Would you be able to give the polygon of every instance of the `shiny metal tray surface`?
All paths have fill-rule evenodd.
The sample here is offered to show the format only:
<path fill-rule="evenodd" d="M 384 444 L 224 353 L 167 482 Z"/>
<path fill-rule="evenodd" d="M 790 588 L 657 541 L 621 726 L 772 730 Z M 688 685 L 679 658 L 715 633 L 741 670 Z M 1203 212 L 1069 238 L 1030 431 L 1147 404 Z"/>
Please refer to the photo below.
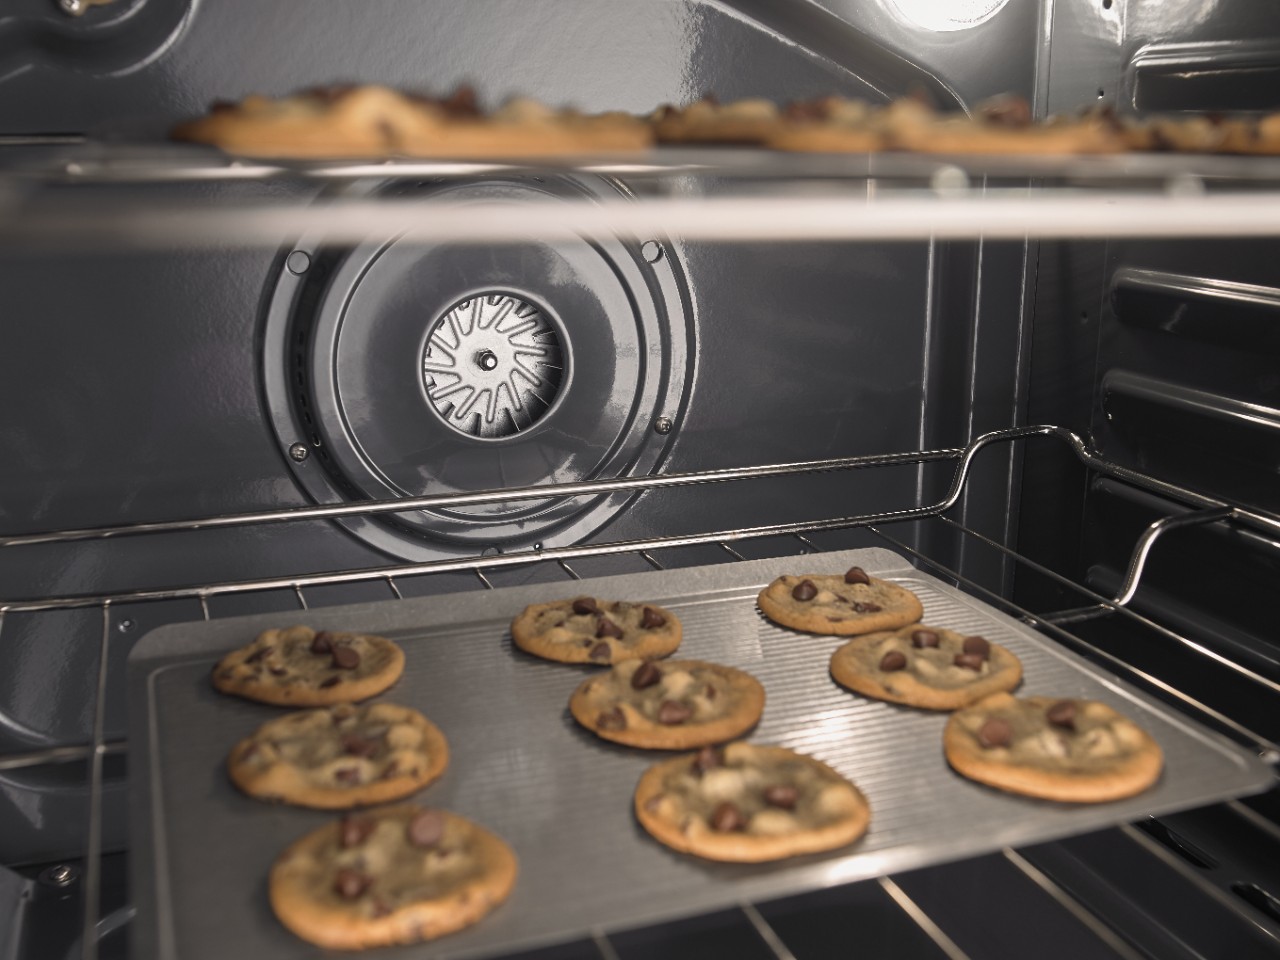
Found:
<path fill-rule="evenodd" d="M 310 611 L 166 626 L 140 640 L 130 658 L 130 717 L 135 955 L 185 958 L 288 958 L 316 952 L 275 922 L 266 899 L 266 875 L 279 850 L 332 815 L 250 801 L 229 784 L 222 765 L 229 746 L 280 710 L 218 695 L 208 681 L 215 659 L 267 628 L 304 620 L 319 627 L 384 633 L 404 645 L 408 663 L 403 679 L 384 698 L 421 708 L 450 740 L 453 761 L 443 778 L 414 798 L 459 812 L 493 829 L 514 847 L 521 874 L 510 900 L 475 927 L 427 946 L 381 951 L 387 957 L 471 956 L 509 951 L 778 896 L 1085 831 L 1265 789 L 1274 776 L 1259 760 L 991 608 L 912 567 L 889 550 L 857 550 Z M 873 811 L 869 834 L 850 848 L 775 864 L 724 866 L 677 854 L 649 839 L 632 818 L 631 795 L 641 771 L 664 754 L 611 746 L 575 726 L 566 709 L 570 692 L 592 670 L 540 661 L 511 646 L 509 619 L 529 602 L 584 594 L 654 600 L 678 612 L 686 634 L 678 655 L 723 662 L 751 671 L 767 688 L 765 715 L 750 739 L 810 752 L 848 776 L 867 794 Z M 925 606 L 925 622 L 983 635 L 1014 650 L 1026 668 L 1019 694 L 1088 697 L 1104 700 L 1142 723 L 1165 749 L 1166 767 L 1159 784 L 1139 797 L 1103 805 L 1075 806 L 1006 795 L 959 778 L 946 766 L 940 743 L 946 716 L 873 701 L 847 693 L 829 679 L 826 663 L 842 639 L 794 633 L 764 621 L 753 601 L 759 587 L 783 572 L 840 572 L 854 563 L 916 591 Z"/>

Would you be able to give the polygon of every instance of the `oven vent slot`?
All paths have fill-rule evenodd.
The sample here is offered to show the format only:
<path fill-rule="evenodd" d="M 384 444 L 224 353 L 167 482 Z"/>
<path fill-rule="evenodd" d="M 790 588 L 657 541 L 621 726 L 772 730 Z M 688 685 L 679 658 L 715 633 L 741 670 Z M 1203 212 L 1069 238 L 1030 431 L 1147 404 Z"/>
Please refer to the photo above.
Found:
<path fill-rule="evenodd" d="M 1175 832 L 1158 820 L 1150 817 L 1134 825 L 1193 865 L 1202 869 L 1215 869 L 1218 865 L 1218 861 L 1198 847 Z"/>
<path fill-rule="evenodd" d="M 1280 51 L 1272 41 L 1262 43 L 1239 40 L 1149 45 L 1135 54 L 1126 71 L 1125 83 L 1133 109 L 1141 112 L 1200 111 L 1263 111 L 1280 108 Z"/>
<path fill-rule="evenodd" d="M 1270 893 L 1254 883 L 1237 882 L 1231 885 L 1232 891 L 1251 905 L 1274 920 L 1280 921 L 1280 900 Z"/>
<path fill-rule="evenodd" d="M 1141 470 L 1159 473 L 1211 495 L 1226 497 L 1273 512 L 1280 512 L 1276 478 L 1280 465 L 1280 410 L 1125 370 L 1111 370 L 1101 379 L 1102 405 L 1111 439 L 1127 451 L 1123 458 L 1115 448 L 1109 451 L 1113 458 L 1139 465 Z"/>
<path fill-rule="evenodd" d="M 1244 351 L 1280 355 L 1280 288 L 1127 267 L 1116 270 L 1112 281 L 1111 300 L 1115 314 L 1122 322 L 1138 327 Z"/>

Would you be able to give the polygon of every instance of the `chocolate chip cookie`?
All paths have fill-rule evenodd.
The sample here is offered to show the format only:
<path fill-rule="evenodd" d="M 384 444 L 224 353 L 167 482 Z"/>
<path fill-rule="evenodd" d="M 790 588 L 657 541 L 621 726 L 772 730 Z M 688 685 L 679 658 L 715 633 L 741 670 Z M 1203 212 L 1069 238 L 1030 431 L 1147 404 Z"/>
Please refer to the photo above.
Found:
<path fill-rule="evenodd" d="M 473 924 L 504 901 L 514 886 L 517 872 L 516 857 L 504 841 L 466 818 L 441 810 L 404 805 L 346 816 L 297 840 L 276 860 L 269 877 L 269 899 L 276 916 L 291 932 L 318 946 L 333 949 L 357 949 L 433 939 Z"/>
<path fill-rule="evenodd" d="M 173 138 L 212 145 L 237 155 L 288 158 L 482 157 L 549 156 L 606 151 L 643 150 L 652 143 L 652 132 L 642 120 L 622 113 L 586 115 L 570 110 L 557 110 L 527 99 L 514 100 L 487 116 L 478 109 L 473 92 L 463 86 L 446 99 L 407 93 L 376 85 L 318 88 L 279 98 L 252 95 L 235 104 L 219 104 L 206 116 L 175 128 Z"/>
<path fill-rule="evenodd" d="M 812 633 L 842 635 L 858 635 L 901 627 L 918 621 L 924 612 L 919 599 L 907 589 L 890 582 L 871 577 L 862 568 L 854 566 L 843 575 L 785 575 L 774 580 L 758 596 L 759 607 L 766 617 L 783 626 Z"/>
<path fill-rule="evenodd" d="M 323 809 L 342 809 L 404 798 L 439 777 L 448 765 L 449 753 L 445 737 L 437 727 L 415 710 L 387 703 L 362 705 L 346 704 L 291 713 L 268 722 L 232 748 L 227 762 L 230 779 L 249 796 Z"/>
<path fill-rule="evenodd" d="M 1034 797 L 1073 802 L 1100 802 L 1131 796 L 1148 788 L 1158 779 L 1162 766 L 1162 750 L 1149 734 L 1105 704 L 1096 701 L 1034 697 L 1019 699 L 1000 692 L 952 715 L 944 731 L 944 749 L 951 766 L 966 777 L 999 789 Z"/>
<path fill-rule="evenodd" d="M 711 95 L 682 107 L 667 105 L 658 108 L 649 118 L 657 142 L 669 144 L 713 144 L 756 145 L 764 143 L 781 125 L 781 112 L 775 103 L 766 99 L 748 99 L 722 104 Z"/>
<path fill-rule="evenodd" d="M 568 663 L 610 664 L 624 660 L 665 657 L 677 649 L 682 637 L 681 624 L 673 613 L 653 604 L 600 600 L 590 597 L 580 597 L 529 606 L 516 617 L 511 628 L 514 642 L 521 650 L 546 659 Z"/>
<path fill-rule="evenodd" d="M 287 706 L 323 706 L 366 699 L 385 691 L 397 681 L 404 670 L 404 653 L 390 640 L 372 635 L 327 631 L 317 632 L 303 625 L 283 629 L 266 630 L 247 646 L 227 654 L 213 670 L 213 682 L 218 691 L 265 703 Z"/>
<path fill-rule="evenodd" d="M 712 747 L 659 763 L 644 773 L 637 787 L 634 804 L 636 816 L 650 834 L 669 847 L 710 859 L 739 862 L 757 862 L 834 849 L 853 842 L 866 833 L 871 813 L 864 795 L 851 783 L 822 762 L 781 747 L 734 742 L 722 748 Z"/>
<path fill-rule="evenodd" d="M 691 660 L 642 661 L 633 659 L 619 662 L 607 673 L 586 679 L 573 694 L 568 707 L 578 723 L 605 739 L 635 747 L 651 749 L 686 749 L 726 741 L 742 735 L 758 722 L 764 707 L 765 693 L 760 683 L 747 673 L 728 666 Z"/>
<path fill-rule="evenodd" d="M 969 705 L 993 693 L 1010 691 L 1021 681 L 1022 669 L 1019 659 L 1007 649 L 980 636 L 966 636 L 944 628 L 915 624 L 892 631 L 881 631 L 852 640 L 834 652 L 830 662 L 830 674 L 840 685 L 866 696 L 933 710 L 952 710 Z"/>

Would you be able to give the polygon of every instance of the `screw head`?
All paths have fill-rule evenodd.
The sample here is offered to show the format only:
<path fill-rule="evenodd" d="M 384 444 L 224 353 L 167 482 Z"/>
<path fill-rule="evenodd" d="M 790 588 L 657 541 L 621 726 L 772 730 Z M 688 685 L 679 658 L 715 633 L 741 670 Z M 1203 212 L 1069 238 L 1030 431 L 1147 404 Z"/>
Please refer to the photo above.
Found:
<path fill-rule="evenodd" d="M 75 16 L 82 14 L 86 8 L 85 0 L 58 0 L 58 6 L 64 13 Z"/>
<path fill-rule="evenodd" d="M 475 361 L 480 368 L 485 371 L 492 371 L 498 366 L 498 357 L 490 350 L 485 349 L 480 351 L 475 357 Z"/>
<path fill-rule="evenodd" d="M 653 426 L 654 431 L 661 435 L 669 434 L 673 426 L 672 420 L 668 417 L 663 416 L 655 419 Z"/>
<path fill-rule="evenodd" d="M 122 633 L 130 632 L 136 625 L 134 620 L 126 618 L 120 621 L 117 626 L 118 631 Z"/>
<path fill-rule="evenodd" d="M 641 247 L 641 252 L 642 256 L 647 263 L 653 264 L 661 260 L 664 254 L 662 245 L 656 241 L 651 240 L 643 243 Z"/>
<path fill-rule="evenodd" d="M 64 888 L 70 885 L 78 878 L 79 872 L 75 867 L 65 864 L 60 864 L 45 869 L 39 876 L 40 882 L 48 886 Z"/>
<path fill-rule="evenodd" d="M 289 271 L 296 275 L 300 275 L 306 272 L 309 268 L 311 261 L 310 256 L 305 252 L 301 250 L 294 250 L 288 256 L 286 260 L 286 266 Z"/>
<path fill-rule="evenodd" d="M 300 442 L 296 442 L 290 446 L 288 452 L 291 459 L 299 463 L 304 462 L 309 456 L 309 448 L 304 444 Z"/>

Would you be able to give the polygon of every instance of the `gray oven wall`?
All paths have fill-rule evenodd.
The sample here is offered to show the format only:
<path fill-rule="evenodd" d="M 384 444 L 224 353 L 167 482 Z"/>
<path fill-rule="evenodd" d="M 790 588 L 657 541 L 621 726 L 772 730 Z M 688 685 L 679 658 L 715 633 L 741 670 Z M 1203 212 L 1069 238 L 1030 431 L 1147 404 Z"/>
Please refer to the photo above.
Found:
<path fill-rule="evenodd" d="M 1010 3 L 980 25 L 945 33 L 914 24 L 892 3 L 587 3 L 568 0 L 479 0 L 465 5 L 377 0 L 349 6 L 221 0 L 193 5 L 125 0 L 75 21 L 34 0 L 0 13 L 0 131 L 8 135 L 81 133 L 145 139 L 218 100 L 351 80 L 439 91 L 470 81 L 488 105 L 516 92 L 588 109 L 646 110 L 713 92 L 722 99 L 761 95 L 781 101 L 832 92 L 880 98 L 923 87 L 943 105 L 1011 89 L 1035 97 L 1042 12 L 1037 4 Z M 71 255 L 6 252 L 0 263 L 7 316 L 0 351 L 0 528 L 9 533 L 222 513 L 308 503 L 270 421 L 261 368 L 268 299 L 289 243 L 278 250 Z M 670 248 L 684 275 L 691 357 L 684 404 L 657 468 L 665 472 L 953 446 L 1022 418 L 1032 245 L 966 243 L 675 245 Z M 324 571 L 394 562 L 334 523 L 319 522 L 0 551 L 0 580 L 9 599 Z M 108 740 L 123 735 L 123 663 L 133 640 L 162 623 L 199 619 L 198 602 L 113 605 L 105 622 L 99 610 L 8 614 L 0 632 L 0 753 L 90 739 L 97 658 L 104 627 L 111 642 L 105 718 Z M 939 498 L 951 476 L 945 465 L 639 495 L 590 538 L 600 540 L 683 533 L 896 508 Z M 78 854 L 85 821 L 82 770 L 73 766 L 0 776 L 0 862 L 31 862 Z M 985 453 L 958 516 L 1004 543 L 1015 534 L 1015 453 Z M 307 188 L 267 183 L 176 188 L 206 201 L 307 198 Z M 1011 577 L 996 559 L 966 556 L 948 539 L 915 544 L 998 589 Z M 288 590 L 211 601 L 212 616 L 298 607 Z M 123 769 L 111 764 L 106 793 L 106 847 L 123 847 Z M 311 606 L 390 597 L 384 584 L 307 591 Z M 461 574 L 401 583 L 406 594 L 474 589 L 477 579 Z M 521 582 L 528 574 L 517 569 L 492 577 L 497 584 Z M 694 549 L 670 562 L 704 562 L 709 554 Z"/>

